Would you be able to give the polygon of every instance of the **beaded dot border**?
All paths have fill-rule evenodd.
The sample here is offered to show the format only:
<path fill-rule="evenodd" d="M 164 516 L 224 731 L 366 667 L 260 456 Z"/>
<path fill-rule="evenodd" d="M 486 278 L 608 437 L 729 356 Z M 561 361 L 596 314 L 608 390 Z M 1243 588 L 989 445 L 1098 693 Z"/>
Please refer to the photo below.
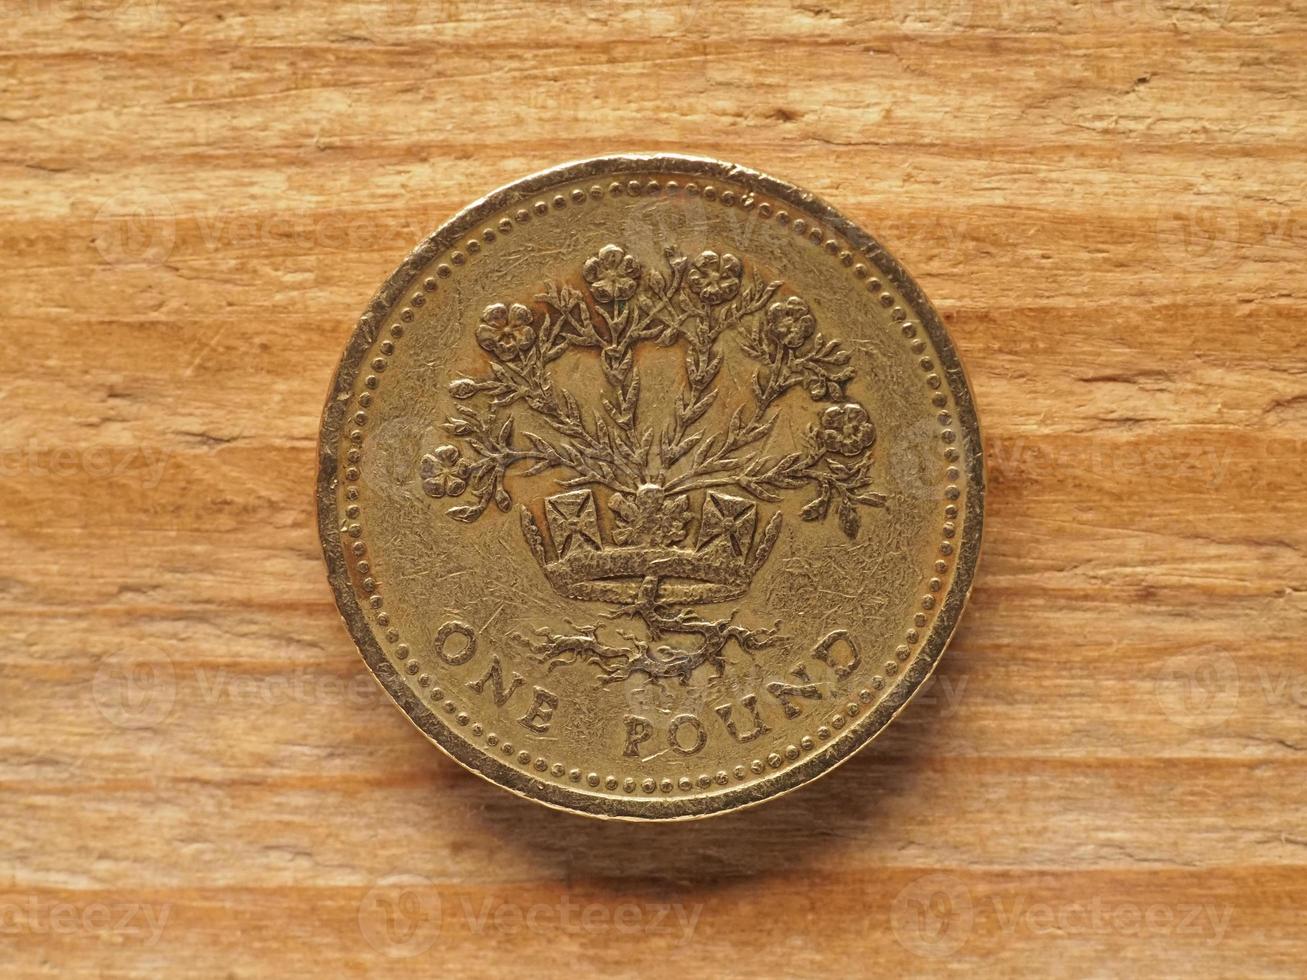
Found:
<path fill-rule="evenodd" d="M 482 230 L 451 251 L 402 306 L 386 337 L 372 342 L 376 350 L 357 396 L 344 462 L 346 535 L 352 539 L 353 565 L 374 620 L 393 649 L 393 658 L 426 692 L 433 706 L 441 707 L 461 727 L 521 766 L 595 788 L 653 795 L 728 785 L 775 770 L 837 736 L 880 692 L 911 656 L 935 607 L 953 556 L 961 491 L 957 437 L 945 387 L 915 323 L 856 254 L 806 217 L 793 218 L 787 209 L 759 199 L 755 192 L 721 188 L 709 183 L 629 179 L 611 182 L 606 190 L 598 184 L 542 196 Z M 853 274 L 886 310 L 918 360 L 940 428 L 946 481 L 942 533 L 927 592 L 920 597 L 920 607 L 893 656 L 849 702 L 815 730 L 816 740 L 806 734 L 783 749 L 727 770 L 676 779 L 590 773 L 524 750 L 473 720 L 410 657 L 412 652 L 390 620 L 362 538 L 358 486 L 364 434 L 370 407 L 397 343 L 440 283 L 518 225 L 605 196 L 685 195 L 754 211 L 762 220 L 772 220 L 828 253 Z M 371 310 L 360 319 L 360 327 L 371 328 L 377 317 Z"/>

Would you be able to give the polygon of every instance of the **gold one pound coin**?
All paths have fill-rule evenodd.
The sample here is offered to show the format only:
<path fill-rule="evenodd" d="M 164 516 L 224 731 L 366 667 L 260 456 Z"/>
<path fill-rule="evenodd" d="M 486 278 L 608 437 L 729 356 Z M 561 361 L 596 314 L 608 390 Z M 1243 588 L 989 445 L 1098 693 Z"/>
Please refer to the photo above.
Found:
<path fill-rule="evenodd" d="M 474 203 L 421 243 L 384 284 L 358 322 L 331 384 L 321 427 L 317 495 L 321 539 L 337 604 L 365 662 L 413 723 L 460 764 L 511 791 L 552 806 L 604 818 L 669 819 L 708 815 L 770 799 L 832 769 L 885 727 L 931 674 L 956 626 L 971 585 L 981 537 L 984 475 L 976 413 L 958 353 L 920 288 L 872 237 L 802 189 L 752 170 L 706 158 L 630 155 L 584 160 L 524 178 Z"/>

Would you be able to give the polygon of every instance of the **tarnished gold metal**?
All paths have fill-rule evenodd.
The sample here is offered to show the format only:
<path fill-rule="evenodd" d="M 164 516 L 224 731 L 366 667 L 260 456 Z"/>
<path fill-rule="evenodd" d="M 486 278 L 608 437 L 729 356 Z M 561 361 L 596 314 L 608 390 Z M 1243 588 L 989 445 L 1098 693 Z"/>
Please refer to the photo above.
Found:
<path fill-rule="evenodd" d="M 975 409 L 955 348 L 920 289 L 871 237 L 807 192 L 758 172 L 708 159 L 660 155 L 603 157 L 569 164 L 512 183 L 473 204 L 424 241 L 385 283 L 359 321 L 332 382 L 321 427 L 318 503 L 321 540 L 338 606 L 366 662 L 413 723 L 459 762 L 505 788 L 552 806 L 606 818 L 663 819 L 706 815 L 763 801 L 830 770 L 880 731 L 930 675 L 957 623 L 971 584 L 981 537 L 984 473 Z"/>

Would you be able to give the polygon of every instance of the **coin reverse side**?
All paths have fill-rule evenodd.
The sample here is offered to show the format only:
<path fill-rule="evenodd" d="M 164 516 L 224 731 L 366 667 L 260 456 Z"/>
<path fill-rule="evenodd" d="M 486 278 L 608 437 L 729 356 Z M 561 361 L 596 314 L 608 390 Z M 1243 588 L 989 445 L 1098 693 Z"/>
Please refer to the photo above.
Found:
<path fill-rule="evenodd" d="M 761 173 L 710 159 L 661 155 L 607 157 L 571 163 L 515 182 L 473 204 L 424 241 L 383 285 L 356 327 L 333 380 L 322 421 L 317 495 L 321 538 L 337 604 L 365 661 L 413 723 L 461 764 L 509 790 L 551 806 L 602 817 L 661 819 L 703 816 L 760 802 L 827 772 L 884 728 L 932 672 L 957 622 L 971 586 L 981 535 L 984 475 L 975 406 L 955 347 L 920 289 L 872 237 L 808 193 Z"/>

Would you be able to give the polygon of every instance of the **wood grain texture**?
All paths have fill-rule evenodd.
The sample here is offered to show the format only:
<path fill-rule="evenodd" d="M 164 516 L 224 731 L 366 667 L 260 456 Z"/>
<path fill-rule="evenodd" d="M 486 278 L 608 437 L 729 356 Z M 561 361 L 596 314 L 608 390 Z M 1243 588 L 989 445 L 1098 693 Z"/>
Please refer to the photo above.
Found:
<path fill-rule="evenodd" d="M 0 74 L 0 226 L 4 246 L 0 545 L 0 696 L 0 970 L 8 977 L 391 975 L 543 976 L 1300 975 L 1307 956 L 1307 497 L 1299 492 L 1307 426 L 1304 157 L 1307 152 L 1307 7 L 1263 0 L 922 0 L 546 5 L 519 2 L 215 4 L 30 0 L 9 5 Z M 366 297 L 420 237 L 489 187 L 569 158 L 625 150 L 701 153 L 752 165 L 809 187 L 883 239 L 939 306 L 968 365 L 985 427 L 990 479 L 985 551 L 972 603 L 935 683 L 880 740 L 830 777 L 752 812 L 680 826 L 607 825 L 542 810 L 477 780 L 432 749 L 377 689 L 342 630 L 324 579 L 311 509 L 318 413 L 332 367 Z"/>

